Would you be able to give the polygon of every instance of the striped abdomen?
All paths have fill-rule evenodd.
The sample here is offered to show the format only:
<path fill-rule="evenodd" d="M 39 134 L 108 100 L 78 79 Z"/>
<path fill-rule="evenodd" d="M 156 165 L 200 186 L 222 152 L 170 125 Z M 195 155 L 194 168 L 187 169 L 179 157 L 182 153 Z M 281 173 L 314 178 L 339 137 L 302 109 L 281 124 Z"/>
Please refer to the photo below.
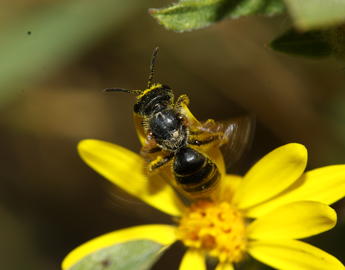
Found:
<path fill-rule="evenodd" d="M 211 160 L 201 153 L 191 148 L 187 147 L 183 147 L 176 152 L 173 163 L 173 169 L 175 177 L 177 183 L 185 192 L 189 193 L 193 197 L 202 197 L 204 193 L 213 190 L 220 178 L 220 173 L 216 165 Z"/>

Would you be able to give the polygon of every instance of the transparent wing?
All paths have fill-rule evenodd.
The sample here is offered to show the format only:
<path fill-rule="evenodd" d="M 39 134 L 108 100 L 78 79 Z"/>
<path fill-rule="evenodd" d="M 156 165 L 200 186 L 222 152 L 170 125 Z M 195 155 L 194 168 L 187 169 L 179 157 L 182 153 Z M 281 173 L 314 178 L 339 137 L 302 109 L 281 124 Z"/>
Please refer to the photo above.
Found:
<path fill-rule="evenodd" d="M 243 116 L 224 121 L 220 121 L 216 122 L 211 120 L 204 122 L 203 129 L 209 132 L 219 133 L 223 133 L 223 135 L 219 146 L 224 158 L 226 169 L 228 169 L 234 165 L 242 156 L 251 145 L 255 128 L 255 118 L 252 116 Z"/>

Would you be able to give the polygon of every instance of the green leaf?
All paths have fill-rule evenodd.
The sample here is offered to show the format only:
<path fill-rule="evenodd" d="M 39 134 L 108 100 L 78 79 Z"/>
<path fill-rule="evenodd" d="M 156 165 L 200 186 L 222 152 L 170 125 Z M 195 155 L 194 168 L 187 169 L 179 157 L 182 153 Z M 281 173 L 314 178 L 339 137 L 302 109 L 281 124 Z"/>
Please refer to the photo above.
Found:
<path fill-rule="evenodd" d="M 150 269 L 153 264 L 157 261 L 162 254 L 163 246 L 155 242 L 147 240 L 140 240 L 136 241 L 132 241 L 119 244 L 106 248 L 100 250 L 87 256 L 67 270 L 143 270 Z"/>
<path fill-rule="evenodd" d="M 281 13 L 286 9 L 282 1 L 283 0 L 180 0 L 180 2 L 176 3 L 169 7 L 160 9 L 150 9 L 149 11 L 152 16 L 157 19 L 159 23 L 163 25 L 168 29 L 176 31 L 185 31 L 202 28 L 226 18 L 237 18 L 243 16 L 260 14 L 265 15 L 273 15 Z"/>
<path fill-rule="evenodd" d="M 270 46 L 275 50 L 286 53 L 292 54 L 309 57 L 324 57 L 332 55 L 332 48 L 328 41 L 324 38 L 324 33 L 320 31 L 313 31 L 301 33 L 293 30 L 290 30 L 285 33 L 271 42 Z"/>
<path fill-rule="evenodd" d="M 292 17 L 295 24 L 299 29 L 304 30 L 318 29 L 323 27 L 327 27 L 331 26 L 345 22 L 345 0 L 284 0 L 290 12 Z"/>

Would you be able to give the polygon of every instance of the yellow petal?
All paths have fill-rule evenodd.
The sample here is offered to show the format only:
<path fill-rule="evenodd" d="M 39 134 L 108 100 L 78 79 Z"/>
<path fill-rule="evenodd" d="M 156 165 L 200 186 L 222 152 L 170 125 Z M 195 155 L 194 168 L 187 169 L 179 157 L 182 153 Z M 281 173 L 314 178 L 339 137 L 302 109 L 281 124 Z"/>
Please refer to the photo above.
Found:
<path fill-rule="evenodd" d="M 206 270 L 205 258 L 203 254 L 201 252 L 194 249 L 188 249 L 186 253 L 185 253 L 183 257 L 180 265 L 179 270 L 189 270 L 193 269 L 198 270 Z"/>
<path fill-rule="evenodd" d="M 256 259 L 272 267 L 277 269 L 310 270 L 344 270 L 345 268 L 343 264 L 333 256 L 317 248 L 306 243 L 295 240 L 285 240 L 280 242 L 276 241 L 263 241 L 261 240 L 250 243 L 249 248 L 249 253 Z"/>
<path fill-rule="evenodd" d="M 158 175 L 150 177 L 144 174 L 144 170 L 145 162 L 140 156 L 124 148 L 107 142 L 96 140 L 84 140 L 79 143 L 78 148 L 79 153 L 82 158 L 88 165 L 114 184 L 131 194 L 141 199 L 150 205 L 168 214 L 175 216 L 179 216 L 183 210 L 183 204 L 177 196 L 172 188 L 162 179 Z"/>
<path fill-rule="evenodd" d="M 219 263 L 215 269 L 216 270 L 234 270 L 234 266 L 230 263 Z"/>
<path fill-rule="evenodd" d="M 133 240 L 151 240 L 163 245 L 167 246 L 171 244 L 176 241 L 176 234 L 175 236 L 176 227 L 168 225 L 143 225 L 124 229 L 115 231 L 101 236 L 89 241 L 78 247 L 69 253 L 65 258 L 62 264 L 62 269 L 64 270 L 69 268 L 79 261 L 84 257 L 96 251 L 116 244 L 125 242 Z"/>
<path fill-rule="evenodd" d="M 301 176 L 305 168 L 307 161 L 307 150 L 303 145 L 295 143 L 290 143 L 274 150 L 265 156 L 252 167 L 245 176 L 241 184 L 238 188 L 234 197 L 234 203 L 238 205 L 239 208 L 244 209 L 253 206 L 273 197 L 287 188 Z"/>
<path fill-rule="evenodd" d="M 220 191 L 218 196 L 214 198 L 220 201 L 226 201 L 230 202 L 238 187 L 241 183 L 243 179 L 241 176 L 228 174 L 223 177 L 220 182 Z"/>
<path fill-rule="evenodd" d="M 328 166 L 312 170 L 307 172 L 301 177 L 290 187 L 280 195 L 261 205 L 255 206 L 252 208 L 248 209 L 247 215 L 251 217 L 258 217 L 281 205 L 291 202 L 302 200 L 309 200 L 321 202 L 327 204 L 331 204 L 345 196 L 345 165 L 334 165 L 332 166 Z"/>
<path fill-rule="evenodd" d="M 327 205 L 318 202 L 306 201 L 300 201 L 298 202 L 294 202 L 280 207 L 257 219 L 248 226 L 248 234 L 250 238 L 267 240 L 274 239 L 292 239 L 303 238 L 318 234 L 334 227 L 337 220 L 337 216 L 335 211 Z"/>

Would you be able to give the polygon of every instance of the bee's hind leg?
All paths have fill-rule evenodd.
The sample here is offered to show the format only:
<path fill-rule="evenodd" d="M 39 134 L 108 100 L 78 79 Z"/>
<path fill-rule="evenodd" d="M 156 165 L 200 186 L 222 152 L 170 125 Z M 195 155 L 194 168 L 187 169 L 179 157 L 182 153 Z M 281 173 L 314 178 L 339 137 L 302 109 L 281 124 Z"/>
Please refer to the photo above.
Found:
<path fill-rule="evenodd" d="M 219 133 L 207 134 L 203 133 L 195 135 L 191 135 L 188 140 L 188 144 L 198 146 L 206 145 L 211 144 L 220 144 L 222 139 L 223 135 L 220 131 Z"/>
<path fill-rule="evenodd" d="M 153 172 L 154 170 L 159 168 L 165 165 L 172 159 L 174 155 L 172 154 L 170 154 L 166 156 L 159 156 L 154 160 L 152 161 L 148 164 L 147 168 L 149 172 Z"/>

